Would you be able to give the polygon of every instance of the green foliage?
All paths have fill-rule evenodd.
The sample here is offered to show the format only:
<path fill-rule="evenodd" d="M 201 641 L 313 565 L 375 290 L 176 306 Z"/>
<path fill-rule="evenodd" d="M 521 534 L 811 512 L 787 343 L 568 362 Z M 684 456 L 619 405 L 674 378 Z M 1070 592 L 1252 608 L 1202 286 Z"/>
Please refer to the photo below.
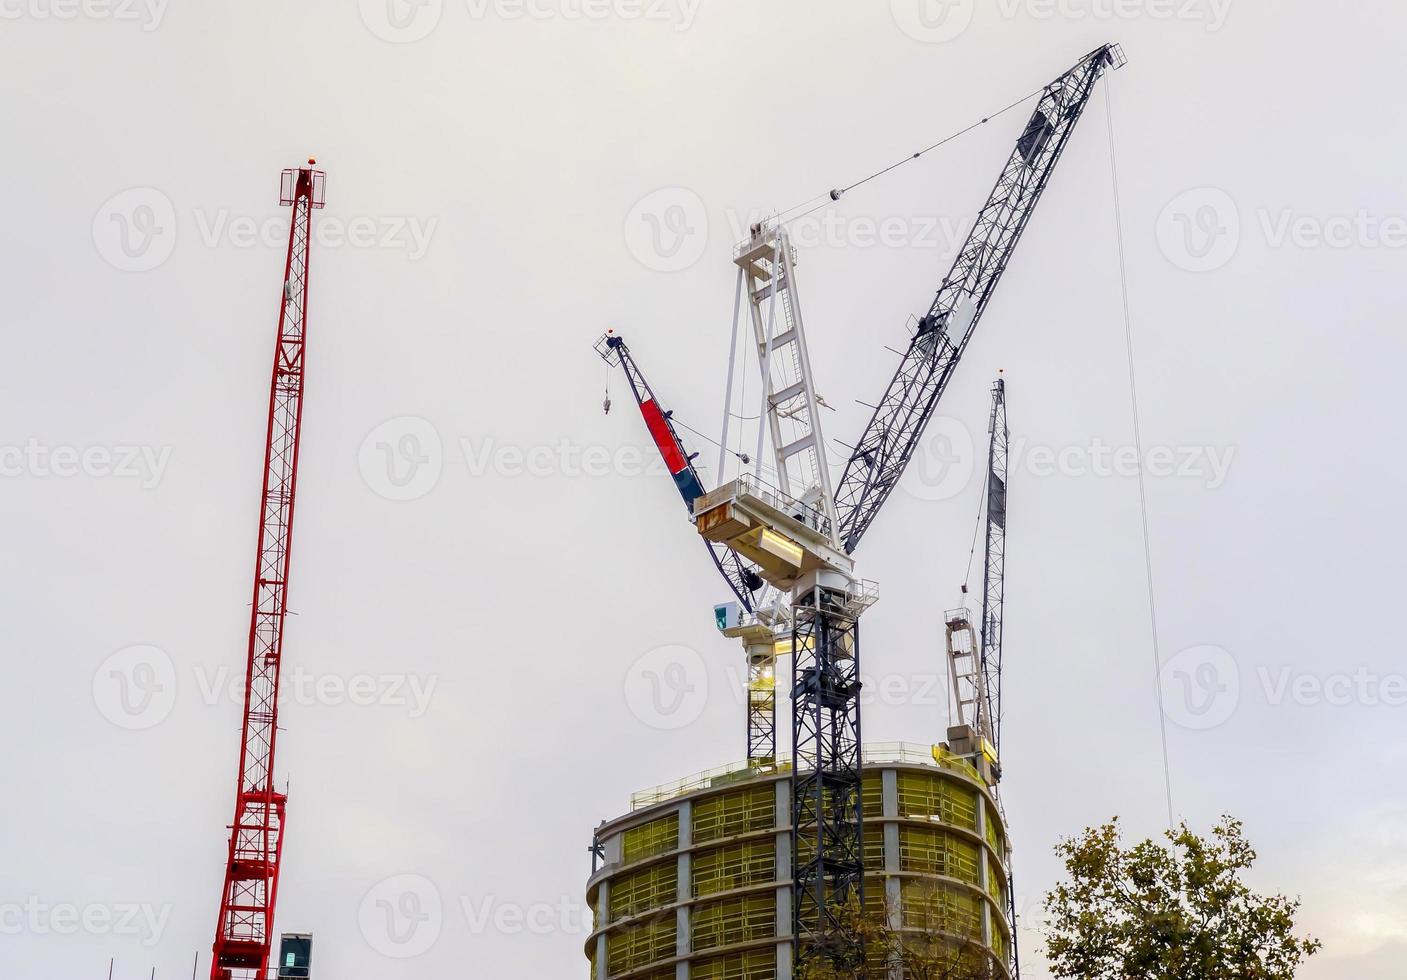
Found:
<path fill-rule="evenodd" d="M 1117 820 L 1061 843 L 1055 851 L 1064 859 L 1068 880 L 1047 895 L 1047 954 L 1056 977 L 1087 980 L 1292 980 L 1301 962 L 1321 949 L 1319 941 L 1294 936 L 1294 920 L 1301 904 L 1282 896 L 1260 896 L 1241 880 L 1257 859 L 1240 822 L 1228 816 L 1205 838 L 1197 836 L 1185 824 L 1165 834 L 1167 845 L 1150 839 L 1127 849 L 1122 847 Z"/>

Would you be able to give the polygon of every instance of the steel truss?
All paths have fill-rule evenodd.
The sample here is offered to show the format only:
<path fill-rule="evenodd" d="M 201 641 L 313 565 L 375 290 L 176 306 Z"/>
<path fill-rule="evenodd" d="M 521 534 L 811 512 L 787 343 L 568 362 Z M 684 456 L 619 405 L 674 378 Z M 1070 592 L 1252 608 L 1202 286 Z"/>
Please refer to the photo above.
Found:
<path fill-rule="evenodd" d="M 1091 97 L 1095 84 L 1107 69 L 1121 67 L 1125 60 L 1118 45 L 1106 45 L 1094 51 L 1043 90 L 1039 103 L 928 312 L 921 319 L 898 369 L 847 463 L 836 492 L 842 546 L 852 554 L 897 483 L 996 288 L 1068 142 Z"/>
<path fill-rule="evenodd" d="M 323 207 L 324 174 L 305 167 L 283 172 L 282 203 L 292 207 L 271 388 L 259 531 L 254 579 L 237 796 L 212 959 L 211 980 L 263 980 L 267 977 L 285 827 L 286 794 L 275 790 L 273 769 L 278 728 L 278 696 L 302 419 L 311 210 Z"/>
<path fill-rule="evenodd" d="M 852 895 L 863 901 L 863 833 L 860 689 L 859 614 L 865 606 L 856 603 L 847 584 L 820 581 L 798 592 L 793 604 L 792 737 L 793 761 L 792 857 L 794 878 L 793 911 L 797 962 L 824 959 L 842 969 L 854 969 L 864 962 L 862 941 L 846 929 L 841 914 Z"/>

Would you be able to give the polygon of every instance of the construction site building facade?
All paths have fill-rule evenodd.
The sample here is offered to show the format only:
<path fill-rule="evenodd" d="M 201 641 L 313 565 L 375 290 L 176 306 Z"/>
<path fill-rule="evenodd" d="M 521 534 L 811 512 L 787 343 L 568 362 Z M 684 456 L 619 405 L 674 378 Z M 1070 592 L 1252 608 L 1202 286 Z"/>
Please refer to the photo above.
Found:
<path fill-rule="evenodd" d="M 793 980 L 791 789 L 789 764 L 772 766 L 723 768 L 635 795 L 629 814 L 601 824 L 595 837 L 599 866 L 588 883 L 587 896 L 595 922 L 586 946 L 591 980 Z M 941 746 L 883 745 L 866 748 L 862 786 L 865 865 L 864 907 L 870 921 L 884 922 L 887 950 L 868 949 L 874 975 L 903 980 L 904 969 L 893 953 L 896 944 L 965 957 L 979 951 L 987 973 L 1000 980 L 1011 977 L 1012 929 L 1007 915 L 1010 851 L 1001 809 L 976 769 Z"/>

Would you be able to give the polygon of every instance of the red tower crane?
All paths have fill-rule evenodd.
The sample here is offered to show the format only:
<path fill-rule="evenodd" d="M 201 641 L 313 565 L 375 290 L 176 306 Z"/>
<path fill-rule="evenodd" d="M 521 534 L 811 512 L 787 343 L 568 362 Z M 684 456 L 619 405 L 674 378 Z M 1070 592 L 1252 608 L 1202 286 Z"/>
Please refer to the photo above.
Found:
<path fill-rule="evenodd" d="M 280 203 L 292 209 L 271 386 L 259 532 L 254 577 L 241 747 L 234 816 L 213 951 L 211 980 L 266 980 L 278 887 L 287 795 L 275 789 L 273 771 L 277 733 L 278 693 L 302 416 L 311 211 L 324 206 L 325 173 L 314 170 L 311 158 L 308 166 L 282 171 Z"/>

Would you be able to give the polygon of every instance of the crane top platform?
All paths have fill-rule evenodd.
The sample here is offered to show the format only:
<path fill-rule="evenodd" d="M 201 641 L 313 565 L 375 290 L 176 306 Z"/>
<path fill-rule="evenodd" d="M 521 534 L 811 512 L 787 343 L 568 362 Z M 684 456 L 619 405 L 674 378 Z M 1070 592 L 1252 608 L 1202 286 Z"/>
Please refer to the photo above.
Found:
<path fill-rule="evenodd" d="M 829 570 L 853 579 L 854 563 L 835 543 L 833 523 L 825 514 L 805 502 L 792 498 L 752 477 L 746 475 L 699 498 L 695 506 L 697 530 L 705 539 L 722 544 L 756 564 L 762 577 L 777 588 L 790 591 L 799 579 L 812 572 Z"/>

